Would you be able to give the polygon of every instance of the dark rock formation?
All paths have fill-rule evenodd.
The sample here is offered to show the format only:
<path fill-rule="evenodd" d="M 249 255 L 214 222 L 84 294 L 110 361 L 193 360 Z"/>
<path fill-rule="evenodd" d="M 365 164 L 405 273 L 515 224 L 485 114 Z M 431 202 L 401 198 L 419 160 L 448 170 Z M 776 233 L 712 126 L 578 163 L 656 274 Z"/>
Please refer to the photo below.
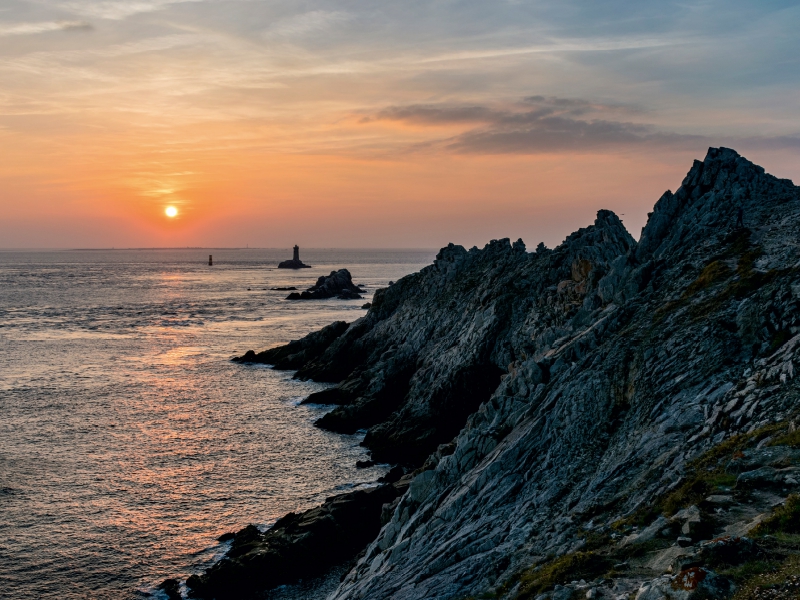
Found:
<path fill-rule="evenodd" d="M 280 262 L 278 268 L 298 269 L 301 268 L 311 268 L 311 266 L 305 264 L 300 260 L 299 255 L 299 246 L 295 245 L 293 249 L 293 259 Z"/>
<path fill-rule="evenodd" d="M 327 326 L 321 330 L 313 333 L 299 340 L 293 341 L 286 345 L 257 353 L 251 350 L 247 352 L 242 356 L 233 358 L 234 362 L 269 364 L 278 369 L 296 369 L 317 357 L 330 346 L 330 344 L 348 328 L 348 324 L 343 321 L 337 321 Z"/>
<path fill-rule="evenodd" d="M 328 498 L 324 504 L 299 514 L 290 513 L 278 521 L 264 534 L 251 525 L 236 533 L 231 547 L 225 557 L 201 576 L 192 576 L 186 581 L 193 597 L 222 599 L 245 598 L 260 590 L 294 582 L 299 579 L 322 574 L 331 567 L 351 560 L 364 546 L 376 536 L 381 526 L 380 517 L 383 506 L 393 501 L 407 489 L 407 480 Z"/>
<path fill-rule="evenodd" d="M 335 297 L 339 299 L 361 299 L 360 293 L 364 293 L 364 290 L 353 284 L 350 272 L 346 269 L 339 269 L 341 270 L 331 272 L 329 276 L 323 276 L 319 277 L 315 285 L 301 293 L 292 293 L 286 298 L 289 300 L 315 300 L 331 298 Z"/>
<path fill-rule="evenodd" d="M 800 190 L 787 180 L 776 179 L 731 150 L 711 148 L 703 162 L 696 161 L 679 190 L 659 199 L 637 245 L 612 212 L 600 211 L 594 225 L 570 235 L 558 248 L 526 253 L 522 242 L 494 241 L 481 250 L 451 245 L 441 250 L 434 264 L 377 292 L 368 313 L 356 321 L 267 352 L 291 357 L 296 376 L 339 384 L 321 394 L 339 406 L 317 423 L 343 433 L 369 428 L 364 442 L 376 459 L 419 467 L 407 493 L 381 509 L 384 525 L 332 599 L 401 598 L 405 600 L 489 595 L 524 598 L 534 588 L 546 598 L 614 598 L 638 592 L 644 597 L 729 596 L 729 582 L 704 565 L 700 547 L 712 535 L 742 536 L 800 483 L 791 441 L 782 444 L 778 461 L 764 448 L 796 433 L 794 422 L 800 418 L 800 388 L 793 375 L 800 358 Z M 747 229 L 733 226 L 741 205 Z"/>
<path fill-rule="evenodd" d="M 180 585 L 179 581 L 175 579 L 165 579 L 157 588 L 164 591 L 167 596 L 168 600 L 181 600 Z"/>
<path fill-rule="evenodd" d="M 787 180 L 776 179 L 729 149 L 711 149 L 703 162 L 696 162 L 677 192 L 664 194 L 636 245 L 611 226 L 613 216 L 601 214 L 594 229 L 576 233 L 554 250 L 535 254 L 521 269 L 500 261 L 496 268 L 512 272 L 502 292 L 514 298 L 502 321 L 508 332 L 492 350 L 496 366 L 506 365 L 507 375 L 455 438 L 455 451 L 416 477 L 379 536 L 341 586 L 335 600 L 363 597 L 435 598 L 474 595 L 512 583 L 514 575 L 547 555 L 565 555 L 586 545 L 590 531 L 610 525 L 683 485 L 688 461 L 732 437 L 798 414 L 800 394 L 792 366 L 800 360 L 800 248 L 794 242 L 800 219 L 800 190 Z M 449 272 L 442 267 L 439 301 L 465 322 L 459 330 L 471 333 L 502 306 L 499 293 L 481 287 L 486 271 L 476 273 L 455 258 L 468 253 L 455 249 Z M 441 368 L 437 381 L 455 372 L 458 358 L 478 353 L 480 345 L 442 334 L 440 354 L 450 352 L 450 368 Z M 364 321 L 400 311 L 418 298 L 398 298 L 388 305 L 389 293 L 401 290 L 407 277 L 378 297 Z M 326 351 L 299 372 L 326 371 L 339 363 Z M 400 428 L 391 415 L 370 431 L 392 440 Z M 357 321 L 331 345 L 339 348 L 367 326 Z M 686 524 L 691 544 L 714 528 Z M 657 563 L 629 582 L 635 586 L 659 574 Z M 736 209 L 742 204 L 749 231 L 734 228 Z M 425 396 L 416 391 L 404 399 L 399 413 Z M 380 360 L 376 351 L 368 355 L 361 373 Z M 392 334 L 397 341 L 414 335 L 396 326 Z M 433 304 L 416 313 L 433 313 Z"/>

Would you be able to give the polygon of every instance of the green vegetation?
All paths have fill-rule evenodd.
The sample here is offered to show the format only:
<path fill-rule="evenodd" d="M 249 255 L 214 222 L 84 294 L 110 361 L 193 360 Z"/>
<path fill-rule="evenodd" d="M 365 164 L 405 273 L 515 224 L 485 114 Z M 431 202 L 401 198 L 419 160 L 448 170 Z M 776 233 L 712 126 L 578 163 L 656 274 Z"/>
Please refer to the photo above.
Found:
<path fill-rule="evenodd" d="M 730 579 L 739 586 L 762 574 L 773 572 L 780 566 L 780 562 L 772 560 L 753 560 L 731 568 L 720 570 L 720 574 Z"/>
<path fill-rule="evenodd" d="M 753 270 L 755 259 L 763 253 L 759 247 L 746 253 L 739 259 L 736 272 L 739 278 L 730 281 L 723 289 L 716 294 L 690 307 L 690 315 L 695 319 L 704 317 L 714 312 L 731 299 L 742 299 L 751 295 L 780 276 L 789 272 L 785 270 L 779 271 L 774 269 L 764 273 Z"/>
<path fill-rule="evenodd" d="M 608 571 L 612 564 L 611 559 L 593 552 L 583 552 L 579 551 L 556 558 L 538 567 L 534 567 L 523 573 L 519 579 L 521 584 L 517 600 L 523 600 L 531 598 L 559 584 L 563 584 L 582 579 L 591 580 Z"/>
<path fill-rule="evenodd" d="M 721 257 L 722 258 L 732 257 L 740 255 L 747 251 L 751 245 L 750 240 L 751 232 L 747 229 L 737 229 L 726 236 L 722 243 L 728 247 Z"/>
<path fill-rule="evenodd" d="M 683 482 L 677 489 L 650 505 L 641 508 L 625 519 L 619 521 L 614 525 L 620 529 L 630 525 L 646 525 L 660 515 L 670 516 L 679 510 L 695 504 L 700 504 L 707 496 L 716 492 L 728 492 L 735 483 L 737 475 L 726 472 L 726 467 L 731 461 L 740 457 L 743 450 L 780 431 L 786 430 L 788 423 L 782 422 L 765 426 L 750 433 L 736 435 L 709 450 L 687 464 L 686 475 Z"/>
<path fill-rule="evenodd" d="M 800 495 L 792 494 L 787 499 L 785 503 L 775 508 L 772 514 L 751 531 L 750 535 L 759 538 L 759 545 L 763 551 L 763 558 L 745 563 L 722 573 L 736 582 L 739 588 L 733 600 L 760 600 L 768 598 L 778 600 L 800 597 Z"/>
<path fill-rule="evenodd" d="M 771 353 L 779 348 L 793 337 L 790 331 L 785 329 L 783 329 L 776 332 L 771 342 L 769 352 Z"/>
<path fill-rule="evenodd" d="M 682 297 L 687 298 L 696 294 L 700 291 L 705 289 L 722 280 L 728 278 L 731 274 L 731 269 L 719 260 L 715 260 L 705 267 L 697 279 L 688 286 Z"/>
<path fill-rule="evenodd" d="M 720 291 L 689 306 L 689 314 L 694 319 L 705 318 L 733 298 L 740 299 L 750 295 L 766 284 L 775 279 L 780 273 L 774 270 L 767 273 L 758 272 L 754 270 L 755 261 L 763 254 L 762 248 L 751 246 L 749 230 L 739 230 L 728 235 L 722 242 L 725 246 L 725 250 L 707 265 L 698 276 L 686 289 L 679 300 L 668 302 L 655 311 L 655 321 L 659 322 L 672 312 L 690 304 L 692 297 L 726 280 L 730 280 Z M 726 265 L 725 261 L 738 258 L 735 273 Z M 735 274 L 736 278 L 730 279 Z"/>
<path fill-rule="evenodd" d="M 732 600 L 795 599 L 800 597 L 800 554 L 789 555 L 783 562 L 760 561 L 746 564 L 739 568 L 737 572 L 725 573 L 736 582 L 739 587 Z"/>
<path fill-rule="evenodd" d="M 778 436 L 769 443 L 770 446 L 788 446 L 796 449 L 800 449 L 800 430 L 796 429 L 794 431 L 790 431 L 782 435 Z"/>
<path fill-rule="evenodd" d="M 792 494 L 786 500 L 784 504 L 775 508 L 770 516 L 759 524 L 751 533 L 757 535 L 762 535 L 779 533 L 796 534 L 800 534 L 800 495 L 796 494 Z"/>
<path fill-rule="evenodd" d="M 668 517 L 683 508 L 693 505 L 703 506 L 705 498 L 714 493 L 729 493 L 737 480 L 735 461 L 744 457 L 744 451 L 769 438 L 771 445 L 800 445 L 800 434 L 790 428 L 788 420 L 765 426 L 749 433 L 734 436 L 710 449 L 687 464 L 686 475 L 681 485 L 671 493 L 611 525 L 619 532 L 629 532 L 632 525 L 647 526 L 661 514 Z M 796 494 L 789 497 L 783 506 L 779 507 L 750 534 L 759 538 L 757 555 L 753 560 L 718 572 L 736 582 L 740 589 L 734 600 L 800 598 L 800 594 L 793 596 L 763 596 L 764 586 L 774 585 L 782 589 L 792 585 L 790 577 L 800 572 L 800 496 Z M 673 538 L 658 537 L 641 544 L 632 544 L 623 548 L 614 545 L 608 531 L 582 532 L 586 543 L 581 551 L 554 558 L 532 566 L 514 577 L 497 590 L 498 596 L 503 597 L 519 582 L 518 600 L 530 599 L 554 587 L 582 579 L 589 581 L 600 577 L 617 577 L 622 574 L 614 571 L 613 565 L 670 546 Z M 711 514 L 703 518 L 706 526 L 713 527 Z"/>

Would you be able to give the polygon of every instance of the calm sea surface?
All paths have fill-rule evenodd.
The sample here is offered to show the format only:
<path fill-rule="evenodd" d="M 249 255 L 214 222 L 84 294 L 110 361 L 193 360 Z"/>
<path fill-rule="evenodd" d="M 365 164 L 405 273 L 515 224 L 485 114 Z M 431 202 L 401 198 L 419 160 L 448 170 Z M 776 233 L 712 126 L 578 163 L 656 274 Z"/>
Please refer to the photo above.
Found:
<path fill-rule="evenodd" d="M 316 406 L 298 406 L 298 401 L 324 385 L 291 380 L 292 373 L 232 363 L 229 359 L 251 348 L 262 349 L 294 340 L 335 320 L 353 321 L 367 312 L 360 308 L 375 289 L 431 263 L 436 251 L 303 250 L 300 257 L 315 268 L 296 271 L 274 269 L 278 261 L 290 257 L 290 250 L 177 250 L 0 252 L 0 598 L 145 598 L 166 576 L 183 578 L 215 560 L 225 549 L 215 538 L 253 522 L 264 527 L 286 513 L 314 506 L 327 496 L 375 481 L 385 468 L 355 469 L 355 462 L 366 455 L 359 445 L 363 435 L 344 436 L 315 429 L 311 424 L 328 409 Z M 287 292 L 269 291 L 272 286 L 310 286 L 318 276 L 345 266 L 369 292 L 365 301 L 284 301 Z M 214 253 L 214 267 L 207 267 L 208 253 Z"/>

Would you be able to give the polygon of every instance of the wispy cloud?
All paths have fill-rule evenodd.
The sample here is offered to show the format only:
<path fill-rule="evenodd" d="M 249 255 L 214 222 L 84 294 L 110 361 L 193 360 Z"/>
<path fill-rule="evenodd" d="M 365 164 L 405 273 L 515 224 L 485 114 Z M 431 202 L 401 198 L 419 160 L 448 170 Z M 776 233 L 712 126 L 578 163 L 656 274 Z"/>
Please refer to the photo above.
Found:
<path fill-rule="evenodd" d="M 497 154 L 533 154 L 560 151 L 591 152 L 604 151 L 634 146 L 648 145 L 692 148 L 705 141 L 703 136 L 681 134 L 659 131 L 653 126 L 634 123 L 604 120 L 587 120 L 564 117 L 541 117 L 517 128 L 500 126 L 466 132 L 444 143 L 444 147 L 458 153 Z"/>
<path fill-rule="evenodd" d="M 417 60 L 420 64 L 436 62 L 473 60 L 501 58 L 534 54 L 577 53 L 611 52 L 629 50 L 646 50 L 687 44 L 692 41 L 685 37 L 672 36 L 640 38 L 631 38 L 623 36 L 616 39 L 602 38 L 588 38 L 571 40 L 567 39 L 555 39 L 539 44 L 501 48 L 490 48 L 478 50 L 466 50 L 455 52 L 439 54 Z"/>
<path fill-rule="evenodd" d="M 648 144 L 671 145 L 695 145 L 702 140 L 700 136 L 661 131 L 653 125 L 609 117 L 638 115 L 643 112 L 641 108 L 616 104 L 609 104 L 582 99 L 535 95 L 505 107 L 483 105 L 431 104 L 388 107 L 361 119 L 362 123 L 381 121 L 397 121 L 422 126 L 453 126 L 466 125 L 470 127 L 457 135 L 442 139 L 437 139 L 417 147 L 436 148 L 458 153 L 500 154 L 504 153 L 527 154 L 560 151 L 596 151 L 625 146 Z"/>
<path fill-rule="evenodd" d="M 741 135 L 731 132 L 721 136 L 683 133 L 649 123 L 630 120 L 649 113 L 639 106 L 598 102 L 584 99 L 534 95 L 504 106 L 471 104 L 422 104 L 388 107 L 358 119 L 362 125 L 384 121 L 409 124 L 430 132 L 428 141 L 406 144 L 403 153 L 428 152 L 446 152 L 458 154 L 535 154 L 559 152 L 588 153 L 622 151 L 646 147 L 657 149 L 693 149 L 704 146 L 720 145 L 773 150 L 800 150 L 800 135 Z M 461 128 L 461 133 L 444 137 L 440 134 L 443 128 Z"/>
<path fill-rule="evenodd" d="M 289 38 L 302 36 L 323 31 L 333 26 L 347 21 L 351 17 L 348 13 L 340 11 L 334 11 L 316 10 L 303 13 L 279 20 L 265 31 L 264 35 L 266 38 L 275 37 L 284 37 Z"/>
<path fill-rule="evenodd" d="M 121 20 L 136 14 L 163 10 L 171 5 L 192 2 L 202 2 L 203 0 L 103 0 L 98 1 L 92 0 L 75 0 L 59 3 L 59 7 L 68 11 L 100 19 Z"/>
<path fill-rule="evenodd" d="M 0 36 L 30 35 L 35 34 L 57 31 L 88 31 L 93 29 L 92 24 L 82 21 L 51 21 L 47 22 L 18 23 L 14 24 L 0 24 Z"/>

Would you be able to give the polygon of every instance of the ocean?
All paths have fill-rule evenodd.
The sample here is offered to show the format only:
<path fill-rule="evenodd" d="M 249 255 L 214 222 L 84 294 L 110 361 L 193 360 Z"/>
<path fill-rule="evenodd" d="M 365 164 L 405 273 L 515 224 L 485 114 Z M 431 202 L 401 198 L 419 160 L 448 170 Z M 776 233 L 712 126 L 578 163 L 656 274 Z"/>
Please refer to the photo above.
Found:
<path fill-rule="evenodd" d="M 355 462 L 366 457 L 362 433 L 350 436 L 321 431 L 312 423 L 330 408 L 298 404 L 301 399 L 326 385 L 292 379 L 292 373 L 232 363 L 230 357 L 295 340 L 336 320 L 352 321 L 367 313 L 362 307 L 376 289 L 432 263 L 435 250 L 301 250 L 301 259 L 314 268 L 295 271 L 275 268 L 279 261 L 291 257 L 291 249 L 144 249 L 140 250 L 0 251 L 0 598 L 118 599 L 162 596 L 155 587 L 168 576 L 182 579 L 216 561 L 227 548 L 216 537 L 254 523 L 264 528 L 288 512 L 310 508 L 331 495 L 375 482 L 387 466 L 357 469 Z M 272 291 L 271 287 L 308 287 L 321 275 L 345 266 L 368 292 L 363 300 L 285 301 L 288 292 Z"/>

